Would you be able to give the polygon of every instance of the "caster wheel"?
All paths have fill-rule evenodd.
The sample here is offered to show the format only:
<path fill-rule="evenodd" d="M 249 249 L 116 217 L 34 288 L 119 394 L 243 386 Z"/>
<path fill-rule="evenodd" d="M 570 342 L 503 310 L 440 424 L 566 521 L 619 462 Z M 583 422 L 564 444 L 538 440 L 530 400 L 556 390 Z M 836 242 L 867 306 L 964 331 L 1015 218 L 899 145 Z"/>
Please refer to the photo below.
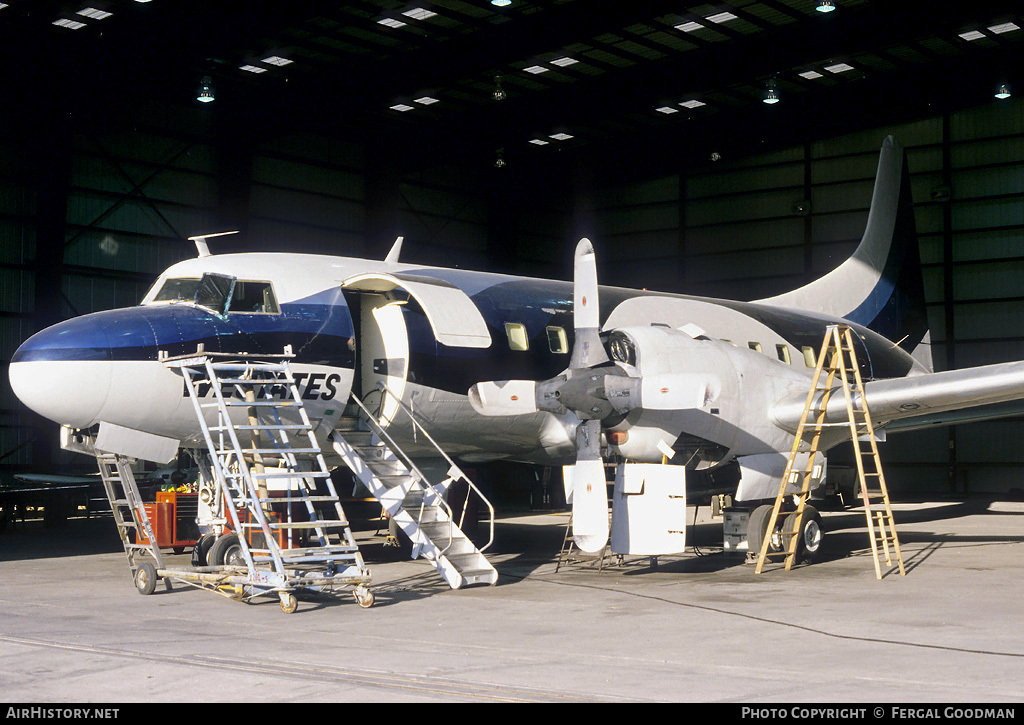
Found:
<path fill-rule="evenodd" d="M 295 596 L 289 592 L 280 592 L 280 605 L 283 612 L 287 614 L 295 613 L 298 605 L 298 602 Z"/>
<path fill-rule="evenodd" d="M 154 565 L 148 562 L 146 562 L 140 565 L 135 575 L 135 585 L 140 594 L 145 595 L 149 595 L 154 592 L 158 578 Z"/>
<path fill-rule="evenodd" d="M 361 587 L 354 590 L 353 595 L 358 605 L 363 608 L 368 608 L 372 606 L 375 600 L 373 593 L 363 587 Z"/>

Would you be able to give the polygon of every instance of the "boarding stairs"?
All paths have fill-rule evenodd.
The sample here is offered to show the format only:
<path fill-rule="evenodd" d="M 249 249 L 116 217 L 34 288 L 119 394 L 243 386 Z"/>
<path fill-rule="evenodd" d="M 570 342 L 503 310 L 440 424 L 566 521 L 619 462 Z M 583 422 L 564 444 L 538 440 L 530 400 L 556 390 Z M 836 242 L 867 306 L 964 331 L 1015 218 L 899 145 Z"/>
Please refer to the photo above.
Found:
<path fill-rule="evenodd" d="M 140 586 L 140 577 L 145 579 L 151 570 L 143 567 L 147 556 L 153 560 L 153 568 L 160 569 L 164 566 L 160 551 L 156 543 L 156 538 L 131 467 L 131 459 L 117 454 L 95 451 L 99 472 L 117 529 L 123 545 L 133 580 Z M 150 587 L 156 582 L 142 581 L 141 587 Z M 170 588 L 169 579 L 165 584 Z"/>
<path fill-rule="evenodd" d="M 316 427 L 311 423 L 289 365 L 290 349 L 280 355 L 218 354 L 199 350 L 196 355 L 162 357 L 163 364 L 181 371 L 210 455 L 204 459 L 222 507 L 215 524 L 229 528 L 237 536 L 239 557 L 232 563 L 244 568 L 248 576 L 243 589 L 246 597 L 279 592 L 283 610 L 294 609 L 294 597 L 288 595 L 296 588 L 327 589 L 339 585 L 355 585 L 354 595 L 361 606 L 370 606 L 373 599 L 366 586 L 371 578 L 352 534 L 318 441 Z"/>
<path fill-rule="evenodd" d="M 772 555 L 785 556 L 785 569 L 790 570 L 798 558 L 804 518 L 812 482 L 818 479 L 814 467 L 822 436 L 827 428 L 848 426 L 853 443 L 860 487 L 872 549 L 876 577 L 881 580 L 880 549 L 890 567 L 894 556 L 901 575 L 906 575 L 870 413 L 865 403 L 864 387 L 855 352 L 852 328 L 844 325 L 829 325 L 816 364 L 802 416 L 795 435 L 794 442 L 758 555 L 756 573 L 760 574 L 767 558 Z M 840 422 L 826 422 L 829 402 L 839 387 L 843 390 L 847 420 Z M 773 536 L 786 496 L 793 496 L 796 510 L 787 514 L 780 536 L 782 544 L 779 551 L 771 551 Z M 790 486 L 798 483 L 799 491 L 793 492 Z"/>
<path fill-rule="evenodd" d="M 494 585 L 499 575 L 483 553 L 494 541 L 494 508 L 476 486 L 434 440 L 405 404 L 381 383 L 377 386 L 383 396 L 391 396 L 408 421 L 417 439 L 426 442 L 447 465 L 447 478 L 436 483 L 431 482 L 381 425 L 377 417 L 358 396 L 352 394 L 356 415 L 345 417 L 329 438 L 334 450 L 344 461 L 362 485 L 379 501 L 386 512 L 413 543 L 412 558 L 423 557 L 431 563 L 452 589 L 481 584 Z M 468 485 L 467 504 L 470 496 L 476 495 L 489 513 L 489 540 L 480 548 L 462 531 L 468 506 L 464 505 L 459 512 L 453 512 L 447 501 L 447 492 L 457 480 Z"/>

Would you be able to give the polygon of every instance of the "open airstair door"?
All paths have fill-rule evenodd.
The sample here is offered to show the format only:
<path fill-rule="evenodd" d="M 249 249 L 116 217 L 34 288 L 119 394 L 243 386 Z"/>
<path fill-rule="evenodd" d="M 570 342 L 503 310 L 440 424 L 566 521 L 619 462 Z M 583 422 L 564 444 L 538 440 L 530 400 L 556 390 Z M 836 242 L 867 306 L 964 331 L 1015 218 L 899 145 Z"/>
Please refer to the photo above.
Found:
<path fill-rule="evenodd" d="M 420 306 L 430 325 L 437 343 L 453 347 L 487 348 L 491 343 L 491 337 L 482 315 L 469 297 L 459 289 L 441 280 L 399 274 L 365 273 L 348 278 L 341 285 L 352 303 L 352 294 L 358 294 L 360 383 L 362 396 L 369 396 L 376 388 L 378 382 L 383 382 L 394 395 L 400 398 L 405 388 L 408 373 L 409 339 L 402 308 L 411 298 Z M 379 423 L 386 427 L 398 411 L 397 401 L 386 395 L 381 409 Z"/>

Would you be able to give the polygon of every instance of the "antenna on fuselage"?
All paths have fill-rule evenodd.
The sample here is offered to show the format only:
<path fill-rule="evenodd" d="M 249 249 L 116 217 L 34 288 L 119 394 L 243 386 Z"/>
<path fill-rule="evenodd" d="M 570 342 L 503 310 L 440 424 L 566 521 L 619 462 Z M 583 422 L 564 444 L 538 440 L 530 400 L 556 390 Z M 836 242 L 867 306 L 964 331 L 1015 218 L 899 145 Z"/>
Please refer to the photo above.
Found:
<path fill-rule="evenodd" d="M 404 238 L 404 236 L 399 236 L 396 240 L 384 261 L 392 264 L 397 263 Z"/>
<path fill-rule="evenodd" d="M 210 238 L 234 234 L 238 233 L 239 230 L 192 236 L 187 239 L 194 242 L 197 249 L 198 257 L 203 257 L 210 256 L 210 252 L 206 240 Z"/>

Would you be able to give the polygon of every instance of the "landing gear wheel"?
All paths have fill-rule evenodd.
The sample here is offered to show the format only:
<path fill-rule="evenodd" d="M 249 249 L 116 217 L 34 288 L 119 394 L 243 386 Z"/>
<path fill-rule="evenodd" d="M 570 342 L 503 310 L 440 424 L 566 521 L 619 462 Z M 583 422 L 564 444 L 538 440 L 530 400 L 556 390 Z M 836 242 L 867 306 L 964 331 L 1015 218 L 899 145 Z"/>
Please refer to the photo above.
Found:
<path fill-rule="evenodd" d="M 192 558 L 192 566 L 198 567 L 203 566 L 207 566 L 209 550 L 216 539 L 216 534 L 203 534 L 193 547 Z"/>
<path fill-rule="evenodd" d="M 246 564 L 239 539 L 237 534 L 227 534 L 216 539 L 210 547 L 207 556 L 210 565 L 217 566 L 227 565 L 232 566 L 246 566 Z"/>
<path fill-rule="evenodd" d="M 800 530 L 798 537 L 795 561 L 810 563 L 816 560 L 821 552 L 823 540 L 823 532 L 820 515 L 813 506 L 805 506 Z M 785 519 L 784 530 L 791 531 L 796 528 L 796 513 L 792 513 Z"/>
<path fill-rule="evenodd" d="M 137 570 L 135 576 L 135 585 L 140 594 L 145 595 L 151 595 L 155 590 L 156 584 L 158 579 L 155 566 L 148 562 L 144 562 Z"/>
<path fill-rule="evenodd" d="M 774 506 L 768 505 L 763 505 L 755 508 L 749 515 L 747 528 L 748 556 L 748 561 L 756 561 L 760 553 L 763 541 L 768 534 L 768 526 Z M 779 549 L 776 537 L 772 537 L 768 550 L 770 552 L 778 551 Z"/>
<path fill-rule="evenodd" d="M 280 606 L 283 612 L 287 614 L 293 613 L 296 611 L 298 604 L 296 597 L 290 592 L 280 592 Z"/>
<path fill-rule="evenodd" d="M 363 608 L 368 608 L 372 606 L 375 600 L 374 594 L 364 587 L 358 587 L 353 591 L 353 595 L 358 605 Z"/>

